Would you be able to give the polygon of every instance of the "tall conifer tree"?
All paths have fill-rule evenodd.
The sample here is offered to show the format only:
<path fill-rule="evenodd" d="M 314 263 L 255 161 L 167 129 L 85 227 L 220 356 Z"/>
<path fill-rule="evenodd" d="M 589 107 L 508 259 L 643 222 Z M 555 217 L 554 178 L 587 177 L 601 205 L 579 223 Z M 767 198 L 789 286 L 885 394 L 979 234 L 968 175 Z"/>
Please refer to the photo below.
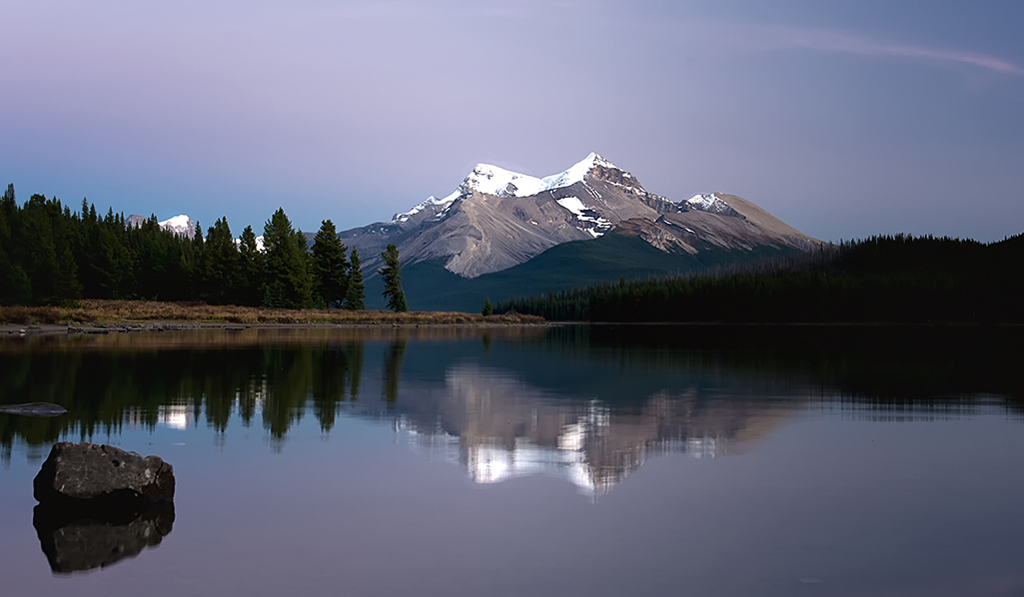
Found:
<path fill-rule="evenodd" d="M 334 225 L 331 220 L 324 220 L 320 229 L 316 235 L 312 249 L 312 254 L 314 291 L 325 307 L 340 307 L 346 296 L 348 284 L 348 262 L 345 255 L 347 248 L 339 239 Z"/>
<path fill-rule="evenodd" d="M 382 276 L 384 287 L 383 295 L 388 299 L 387 307 L 396 312 L 404 312 L 408 310 L 404 293 L 401 283 L 401 269 L 398 248 L 393 244 L 388 244 L 385 251 L 380 254 L 385 266 L 377 272 Z"/>
<path fill-rule="evenodd" d="M 312 282 L 307 267 L 305 241 L 300 232 L 294 230 L 283 209 L 279 208 L 265 224 L 264 235 L 267 287 L 263 306 L 291 308 L 307 308 L 312 306 Z"/>
<path fill-rule="evenodd" d="M 365 288 L 361 268 L 361 261 L 357 251 L 354 247 L 351 253 L 349 268 L 348 286 L 344 303 L 344 308 L 353 311 L 365 309 Z"/>
<path fill-rule="evenodd" d="M 240 282 L 241 256 L 236 246 L 225 216 L 216 221 L 215 225 L 209 228 L 205 245 L 205 268 L 201 295 L 214 304 L 224 304 L 237 302 L 237 290 Z"/>
<path fill-rule="evenodd" d="M 265 293 L 264 284 L 264 256 L 258 247 L 256 236 L 251 226 L 247 226 L 243 231 L 240 239 L 239 250 L 241 261 L 238 300 L 240 304 L 252 306 L 256 306 L 260 304 Z"/>

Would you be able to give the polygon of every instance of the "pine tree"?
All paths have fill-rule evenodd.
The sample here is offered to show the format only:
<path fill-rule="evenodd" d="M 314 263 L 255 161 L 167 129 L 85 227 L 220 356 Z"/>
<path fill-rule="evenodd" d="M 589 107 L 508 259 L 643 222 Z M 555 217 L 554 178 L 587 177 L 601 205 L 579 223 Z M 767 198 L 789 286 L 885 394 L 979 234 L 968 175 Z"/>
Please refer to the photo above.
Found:
<path fill-rule="evenodd" d="M 247 226 L 243 231 L 240 239 L 239 250 L 241 262 L 237 300 L 239 304 L 251 306 L 259 305 L 265 293 L 264 286 L 264 254 L 259 251 L 255 234 L 251 226 Z"/>
<path fill-rule="evenodd" d="M 344 308 L 350 310 L 356 311 L 365 309 L 365 288 L 361 268 L 361 261 L 357 251 L 354 247 L 351 253 L 349 266 L 348 285 L 344 303 Z"/>
<path fill-rule="evenodd" d="M 482 310 L 482 316 L 489 316 L 493 314 L 493 306 L 489 299 L 490 298 L 486 298 Z"/>
<path fill-rule="evenodd" d="M 203 274 L 202 290 L 201 295 L 208 301 L 215 304 L 225 304 L 235 302 L 241 275 L 241 256 L 236 246 L 225 216 L 216 221 L 215 225 L 209 228 L 205 244 L 205 270 Z"/>
<path fill-rule="evenodd" d="M 74 255 L 75 249 L 81 245 L 77 226 L 69 207 L 65 206 L 61 212 L 61 203 L 55 199 L 51 207 L 51 219 L 53 223 L 55 249 L 57 258 L 58 278 L 56 286 L 56 298 L 61 301 L 65 301 L 81 298 L 83 289 L 78 277 L 77 266 Z"/>
<path fill-rule="evenodd" d="M 312 281 L 308 271 L 305 241 L 301 233 L 294 230 L 283 209 L 279 208 L 265 224 L 264 235 L 267 287 L 263 306 L 291 308 L 307 308 L 312 306 Z"/>
<path fill-rule="evenodd" d="M 188 262 L 189 267 L 188 272 L 190 298 L 197 298 L 204 293 L 207 266 L 205 241 L 202 231 L 201 225 L 197 220 L 191 241 L 191 258 Z"/>
<path fill-rule="evenodd" d="M 91 270 L 89 278 L 95 285 L 94 290 L 95 294 L 89 293 L 89 287 L 86 285 L 86 296 L 102 298 L 126 298 L 132 295 L 134 283 L 134 267 L 136 256 L 127 243 L 127 236 L 123 220 L 109 208 L 107 214 L 102 220 L 98 219 L 93 236 L 90 240 L 93 259 L 88 265 Z"/>
<path fill-rule="evenodd" d="M 7 220 L 9 222 L 13 219 L 16 212 L 18 211 L 14 186 L 13 183 L 10 183 L 0 199 L 0 209 L 3 210 Z"/>
<path fill-rule="evenodd" d="M 393 244 L 389 244 L 381 255 L 385 266 L 377 272 L 382 276 L 384 287 L 383 296 L 387 298 L 387 307 L 396 312 L 404 312 L 408 310 L 404 293 L 401 284 L 401 269 L 398 248 Z"/>
<path fill-rule="evenodd" d="M 348 262 L 345 255 L 347 248 L 339 239 L 334 225 L 331 220 L 324 220 L 320 229 L 316 235 L 312 250 L 312 270 L 315 294 L 322 300 L 325 307 L 340 307 L 346 296 L 348 284 Z"/>
<path fill-rule="evenodd" d="M 28 304 L 31 300 L 31 287 L 28 277 L 20 264 L 15 260 L 14 241 L 14 232 L 17 228 L 17 220 L 20 214 L 16 204 L 13 184 L 10 184 L 0 200 L 0 304 Z"/>

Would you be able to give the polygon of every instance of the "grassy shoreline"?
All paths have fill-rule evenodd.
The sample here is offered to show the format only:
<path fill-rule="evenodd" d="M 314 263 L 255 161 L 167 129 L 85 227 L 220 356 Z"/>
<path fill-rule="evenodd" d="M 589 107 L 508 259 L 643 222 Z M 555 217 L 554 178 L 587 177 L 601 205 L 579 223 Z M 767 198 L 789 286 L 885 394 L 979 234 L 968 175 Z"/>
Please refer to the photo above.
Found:
<path fill-rule="evenodd" d="M 416 312 L 396 313 L 389 311 L 373 311 L 268 309 L 227 305 L 208 305 L 201 303 L 124 300 L 95 300 L 89 299 L 61 306 L 0 306 L 0 324 L 81 326 L 162 322 L 176 322 L 255 325 L 264 324 L 383 325 L 517 325 L 545 323 L 544 319 L 536 316 L 513 314 L 484 316 L 480 314 L 452 312 Z"/>

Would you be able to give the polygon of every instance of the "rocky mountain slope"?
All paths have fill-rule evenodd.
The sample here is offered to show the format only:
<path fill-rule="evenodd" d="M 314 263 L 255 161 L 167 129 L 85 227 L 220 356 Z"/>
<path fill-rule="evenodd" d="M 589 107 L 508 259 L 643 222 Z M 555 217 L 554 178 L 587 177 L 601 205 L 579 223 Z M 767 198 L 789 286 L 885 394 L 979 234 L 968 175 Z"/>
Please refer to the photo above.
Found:
<path fill-rule="evenodd" d="M 343 243 L 358 250 L 368 268 L 377 268 L 380 253 L 389 243 L 397 244 L 405 266 L 423 262 L 441 262 L 446 270 L 463 278 L 473 278 L 522 265 L 555 246 L 574 241 L 593 240 L 611 232 L 639 238 L 660 251 L 695 255 L 707 250 L 751 251 L 760 247 L 806 249 L 820 242 L 793 229 L 754 204 L 737 196 L 721 194 L 700 195 L 678 203 L 646 190 L 635 176 L 593 153 L 564 172 L 541 179 L 480 163 L 451 194 L 441 199 L 431 197 L 408 212 L 396 215 L 389 221 L 340 232 Z"/>

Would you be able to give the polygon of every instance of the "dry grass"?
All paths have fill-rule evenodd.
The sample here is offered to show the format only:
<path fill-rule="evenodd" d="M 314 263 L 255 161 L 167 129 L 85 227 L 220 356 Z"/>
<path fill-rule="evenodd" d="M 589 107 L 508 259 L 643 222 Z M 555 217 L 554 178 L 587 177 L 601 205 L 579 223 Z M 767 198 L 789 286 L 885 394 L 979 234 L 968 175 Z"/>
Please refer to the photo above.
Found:
<path fill-rule="evenodd" d="M 66 306 L 25 307 L 21 306 L 0 306 L 0 323 L 21 324 L 106 324 L 151 322 L 155 321 L 253 324 L 415 325 L 424 324 L 442 325 L 457 324 L 536 324 L 545 321 L 540 317 L 515 314 L 487 316 L 453 312 L 419 312 L 397 313 L 386 311 L 371 311 L 263 309 L 251 307 L 206 305 L 202 303 L 104 300 L 83 300 Z"/>

